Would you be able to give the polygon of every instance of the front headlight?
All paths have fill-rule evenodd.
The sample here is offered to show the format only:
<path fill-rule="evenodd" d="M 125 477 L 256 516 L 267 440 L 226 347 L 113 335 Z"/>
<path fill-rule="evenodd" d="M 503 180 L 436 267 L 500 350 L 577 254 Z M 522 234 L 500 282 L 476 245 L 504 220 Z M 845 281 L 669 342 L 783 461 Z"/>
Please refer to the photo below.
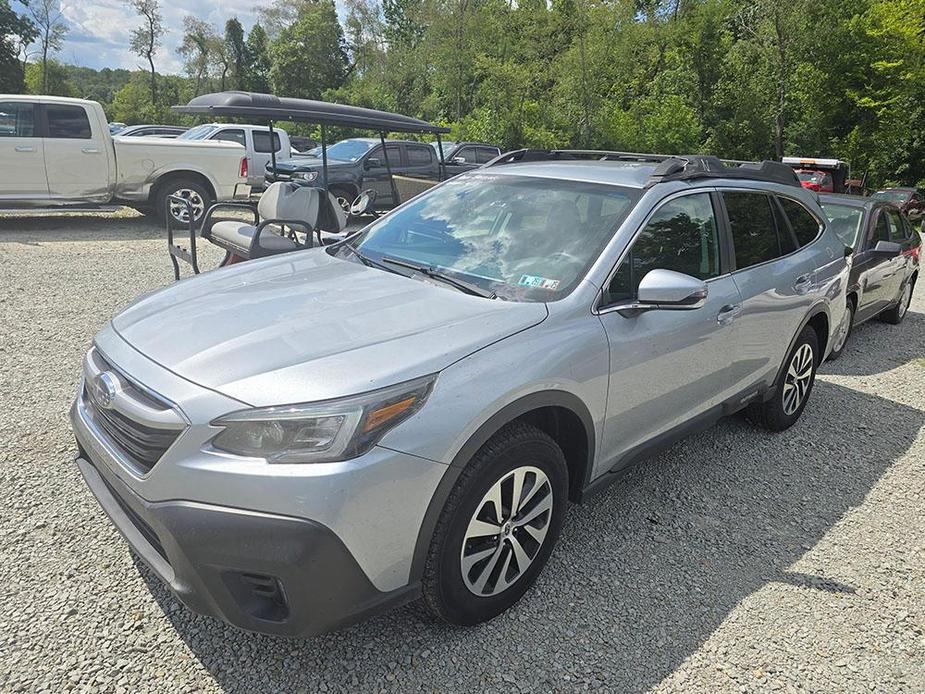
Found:
<path fill-rule="evenodd" d="M 364 454 L 389 430 L 415 413 L 423 406 L 437 376 L 431 375 L 360 395 L 319 402 L 245 410 L 232 413 L 213 421 L 211 425 L 225 427 L 211 442 L 214 448 L 241 456 L 265 458 L 270 463 L 303 463 L 343 461 Z"/>
<path fill-rule="evenodd" d="M 298 180 L 302 180 L 308 182 L 313 182 L 318 178 L 319 174 L 317 171 L 310 171 L 308 172 L 296 172 L 292 174 L 292 178 Z"/>

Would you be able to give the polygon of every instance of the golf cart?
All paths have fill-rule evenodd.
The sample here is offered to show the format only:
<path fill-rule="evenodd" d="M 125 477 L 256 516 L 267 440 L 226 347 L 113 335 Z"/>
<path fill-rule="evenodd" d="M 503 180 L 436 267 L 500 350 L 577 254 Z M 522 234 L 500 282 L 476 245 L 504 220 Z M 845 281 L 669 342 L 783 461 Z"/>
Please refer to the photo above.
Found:
<path fill-rule="evenodd" d="M 404 115 L 346 105 L 248 92 L 230 91 L 197 96 L 186 105 L 171 107 L 177 113 L 202 115 L 211 119 L 226 118 L 243 118 L 251 122 L 267 122 L 272 142 L 274 121 L 306 122 L 320 126 L 322 167 L 320 179 L 310 185 L 296 182 L 277 182 L 268 187 L 257 202 L 220 202 L 212 205 L 202 217 L 198 229 L 191 208 L 187 213 L 189 249 L 176 244 L 171 224 L 167 224 L 168 246 L 176 280 L 180 277 L 179 259 L 190 264 L 197 275 L 200 271 L 196 248 L 197 236 L 222 248 L 226 254 L 219 266 L 336 242 L 343 238 L 348 218 L 364 214 L 374 206 L 375 191 L 363 190 L 345 213 L 328 190 L 327 128 L 331 126 L 374 131 L 378 134 L 393 200 L 400 200 L 385 142 L 386 134 L 393 132 L 436 135 L 440 157 L 441 178 L 445 177 L 445 164 L 440 137 L 450 129 Z M 186 199 L 170 196 L 166 204 L 190 206 Z M 275 152 L 271 152 L 271 167 L 276 168 Z M 241 213 L 251 216 L 251 221 L 241 221 Z"/>

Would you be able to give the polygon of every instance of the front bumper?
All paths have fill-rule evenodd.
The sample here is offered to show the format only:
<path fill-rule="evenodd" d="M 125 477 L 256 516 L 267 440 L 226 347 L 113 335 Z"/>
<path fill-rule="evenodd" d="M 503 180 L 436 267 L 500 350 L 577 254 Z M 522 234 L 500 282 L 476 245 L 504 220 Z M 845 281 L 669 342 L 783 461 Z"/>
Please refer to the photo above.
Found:
<path fill-rule="evenodd" d="M 309 520 L 187 501 L 148 502 L 137 495 L 104 465 L 96 465 L 78 441 L 77 465 L 94 495 L 128 543 L 180 601 L 194 611 L 219 618 L 246 630 L 289 636 L 305 636 L 339 628 L 418 597 L 419 586 L 409 585 L 385 593 L 376 589 L 341 540 L 327 527 Z"/>

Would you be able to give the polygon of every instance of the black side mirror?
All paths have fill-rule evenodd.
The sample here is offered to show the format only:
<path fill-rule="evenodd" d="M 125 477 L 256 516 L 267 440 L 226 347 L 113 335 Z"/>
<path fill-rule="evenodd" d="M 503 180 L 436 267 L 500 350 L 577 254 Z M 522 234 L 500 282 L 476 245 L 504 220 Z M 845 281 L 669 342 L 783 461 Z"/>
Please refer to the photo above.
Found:
<path fill-rule="evenodd" d="M 847 246 L 844 248 L 844 252 L 843 254 L 845 258 L 847 258 L 851 256 L 854 252 L 853 248 Z"/>
<path fill-rule="evenodd" d="M 380 159 L 376 157 L 370 157 L 365 160 L 364 168 L 367 169 L 378 167 L 381 165 Z"/>
<path fill-rule="evenodd" d="M 891 256 L 899 255 L 903 249 L 899 244 L 894 242 L 879 240 L 873 249 L 874 253 Z"/>

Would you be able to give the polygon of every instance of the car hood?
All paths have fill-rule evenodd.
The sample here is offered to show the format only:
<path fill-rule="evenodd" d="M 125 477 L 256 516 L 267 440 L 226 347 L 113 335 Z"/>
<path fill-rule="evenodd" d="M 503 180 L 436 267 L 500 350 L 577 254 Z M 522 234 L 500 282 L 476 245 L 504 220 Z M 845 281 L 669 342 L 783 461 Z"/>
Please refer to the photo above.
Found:
<path fill-rule="evenodd" d="M 282 172 L 305 171 L 310 171 L 321 170 L 323 163 L 320 158 L 308 157 L 303 157 L 276 162 L 276 170 Z M 340 160 L 328 159 L 328 169 L 330 170 L 343 167 L 351 166 L 351 162 L 347 162 Z M 266 170 L 272 170 L 272 163 L 267 163 Z"/>
<path fill-rule="evenodd" d="M 208 272 L 145 296 L 116 316 L 111 323 L 119 335 L 142 354 L 186 379 L 255 406 L 308 402 L 363 392 L 435 372 L 492 343 L 544 321 L 548 313 L 545 304 L 505 302 L 464 294 L 450 287 L 395 274 L 331 256 L 321 249 L 296 252 Z"/>

